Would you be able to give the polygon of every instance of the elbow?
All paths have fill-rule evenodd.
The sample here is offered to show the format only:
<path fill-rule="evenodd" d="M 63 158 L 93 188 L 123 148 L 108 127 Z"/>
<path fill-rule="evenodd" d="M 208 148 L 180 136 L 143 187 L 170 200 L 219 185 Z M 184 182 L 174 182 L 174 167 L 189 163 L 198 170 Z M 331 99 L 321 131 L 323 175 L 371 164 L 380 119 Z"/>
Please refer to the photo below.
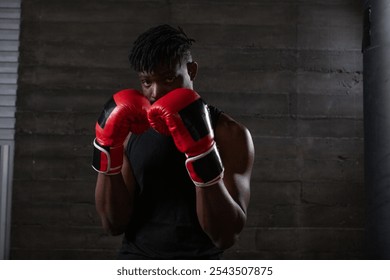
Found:
<path fill-rule="evenodd" d="M 105 212 L 101 209 L 96 209 L 99 211 L 97 211 L 100 217 L 101 223 L 101 225 L 105 233 L 111 236 L 116 236 L 120 235 L 124 233 L 127 227 L 128 221 L 128 219 L 114 219 L 112 216 Z"/>
<path fill-rule="evenodd" d="M 219 249 L 224 250 L 226 250 L 230 248 L 235 244 L 238 239 L 238 236 L 235 236 L 231 238 L 225 238 L 217 240 L 213 240 L 214 245 Z"/>
<path fill-rule="evenodd" d="M 107 221 L 102 221 L 102 225 L 104 230 L 108 235 L 113 236 L 117 236 L 123 234 L 125 231 L 125 226 L 114 225 L 110 223 Z"/>
<path fill-rule="evenodd" d="M 243 222 L 238 225 L 236 229 L 229 232 L 228 234 L 229 230 L 222 233 L 214 238 L 211 238 L 213 242 L 216 247 L 222 250 L 226 250 L 230 248 L 238 241 L 239 237 L 239 235 L 243 229 L 245 224 L 245 218 L 241 221 Z"/>
<path fill-rule="evenodd" d="M 233 233 L 229 234 L 223 234 L 219 236 L 210 237 L 213 243 L 217 248 L 222 250 L 226 250 L 232 247 L 238 240 L 239 234 L 237 233 Z"/>
<path fill-rule="evenodd" d="M 111 228 L 109 229 L 105 229 L 105 231 L 108 235 L 113 236 L 118 236 L 124 233 L 124 230 L 123 229 L 115 228 Z"/>

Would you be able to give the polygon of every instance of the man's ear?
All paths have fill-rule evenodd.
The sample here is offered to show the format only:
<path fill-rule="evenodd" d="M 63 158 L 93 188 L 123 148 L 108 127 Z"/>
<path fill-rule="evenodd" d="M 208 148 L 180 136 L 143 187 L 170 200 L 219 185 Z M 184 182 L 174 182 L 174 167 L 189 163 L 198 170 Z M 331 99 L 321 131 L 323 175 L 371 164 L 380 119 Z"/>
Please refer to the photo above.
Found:
<path fill-rule="evenodd" d="M 187 70 L 189 75 L 191 79 L 191 81 L 195 81 L 194 80 L 197 74 L 198 70 L 198 64 L 195 62 L 188 62 L 187 65 Z"/>

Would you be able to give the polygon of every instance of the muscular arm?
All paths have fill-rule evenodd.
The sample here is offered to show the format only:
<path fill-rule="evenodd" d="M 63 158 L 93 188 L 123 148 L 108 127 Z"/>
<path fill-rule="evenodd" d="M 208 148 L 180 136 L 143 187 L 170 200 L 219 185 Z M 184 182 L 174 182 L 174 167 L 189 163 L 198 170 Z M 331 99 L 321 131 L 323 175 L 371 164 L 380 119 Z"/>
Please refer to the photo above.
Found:
<path fill-rule="evenodd" d="M 95 198 L 96 208 L 101 220 L 104 230 L 113 235 L 118 235 L 124 232 L 132 214 L 134 197 L 134 179 L 131 171 L 130 164 L 126 156 L 124 155 L 122 170 L 121 174 L 111 175 L 98 174 L 95 192 Z"/>
<path fill-rule="evenodd" d="M 231 247 L 234 243 L 245 224 L 247 215 L 247 210 L 250 194 L 250 179 L 254 157 L 254 149 L 251 135 L 247 129 L 223 113 L 218 122 L 217 128 L 215 132 L 215 138 L 225 170 L 223 180 L 216 184 L 208 187 L 197 187 L 196 190 L 198 219 L 202 228 L 208 235 L 217 247 L 224 249 Z"/>

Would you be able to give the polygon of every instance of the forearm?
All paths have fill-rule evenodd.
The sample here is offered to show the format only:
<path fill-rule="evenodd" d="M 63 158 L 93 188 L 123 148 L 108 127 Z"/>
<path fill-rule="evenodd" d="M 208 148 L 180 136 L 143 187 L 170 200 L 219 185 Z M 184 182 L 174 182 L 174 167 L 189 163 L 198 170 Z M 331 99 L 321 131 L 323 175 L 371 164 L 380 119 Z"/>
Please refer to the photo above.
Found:
<path fill-rule="evenodd" d="M 103 227 L 106 231 L 113 235 L 117 235 L 123 233 L 130 219 L 132 210 L 133 199 L 127 189 L 123 179 L 122 174 L 108 176 L 102 174 L 98 174 L 95 196 L 96 206 L 97 211 L 101 219 Z"/>
<path fill-rule="evenodd" d="M 202 228 L 218 248 L 226 249 L 232 246 L 235 242 L 239 234 L 242 230 L 246 221 L 246 214 L 242 208 L 232 198 L 222 183 L 219 183 L 213 186 L 201 188 L 196 188 L 197 202 L 197 213 L 199 222 Z"/>

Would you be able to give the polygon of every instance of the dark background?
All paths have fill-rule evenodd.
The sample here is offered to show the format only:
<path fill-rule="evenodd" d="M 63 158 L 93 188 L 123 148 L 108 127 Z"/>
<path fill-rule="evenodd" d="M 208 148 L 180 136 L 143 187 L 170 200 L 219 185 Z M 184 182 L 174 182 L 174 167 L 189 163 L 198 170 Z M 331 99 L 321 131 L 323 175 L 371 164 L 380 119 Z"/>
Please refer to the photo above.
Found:
<path fill-rule="evenodd" d="M 90 166 L 95 121 L 105 101 L 117 90 L 129 87 L 139 87 L 135 74 L 130 70 L 127 60 L 129 47 L 140 33 L 153 26 L 164 23 L 180 26 L 197 41 L 192 55 L 200 67 L 195 87 L 208 103 L 215 105 L 248 127 L 253 136 L 256 152 L 251 188 L 252 192 L 248 221 L 238 243 L 226 252 L 225 259 L 363 259 L 365 215 L 363 177 L 363 102 L 361 41 L 362 33 L 362 8 L 359 0 L 267 0 L 221 1 L 187 0 L 183 1 L 67 0 L 22 0 L 18 89 L 17 100 L 11 241 L 11 259 L 114 259 L 122 237 L 108 237 L 101 228 L 94 204 L 95 173 Z"/>

